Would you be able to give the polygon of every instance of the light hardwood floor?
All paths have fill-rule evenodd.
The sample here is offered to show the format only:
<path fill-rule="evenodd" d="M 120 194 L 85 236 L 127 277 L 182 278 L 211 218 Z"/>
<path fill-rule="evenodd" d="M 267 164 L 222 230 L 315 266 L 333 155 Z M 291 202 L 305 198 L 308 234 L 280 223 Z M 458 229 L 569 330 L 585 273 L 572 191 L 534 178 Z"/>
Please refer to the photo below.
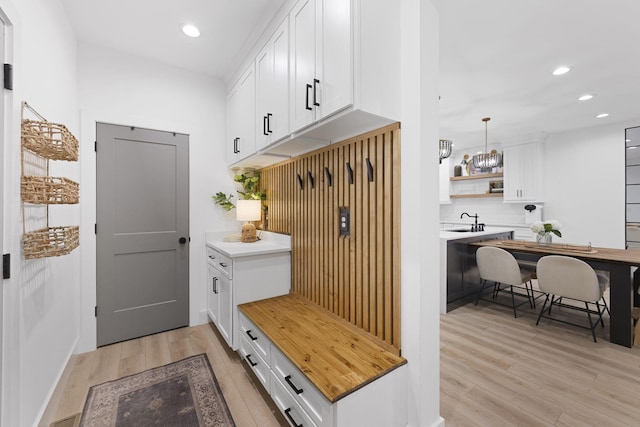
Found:
<path fill-rule="evenodd" d="M 276 410 L 270 399 L 264 397 L 262 386 L 245 367 L 239 356 L 228 348 L 211 324 L 179 329 L 99 348 L 94 351 L 73 356 L 68 365 L 38 426 L 47 427 L 53 422 L 81 412 L 90 386 L 126 376 L 202 353 L 206 353 L 237 427 L 283 427 L 288 425 L 286 421 Z"/>
<path fill-rule="evenodd" d="M 593 342 L 590 331 L 544 319 L 536 326 L 537 310 L 520 310 L 517 318 L 513 318 L 512 309 L 481 301 L 477 306 L 469 304 L 441 316 L 441 415 L 445 418 L 446 426 L 640 426 L 640 346 L 626 348 L 609 342 L 608 315 L 604 319 L 605 327 L 596 327 L 597 343 Z M 562 316 L 587 323 L 586 314 L 563 309 Z"/>
<path fill-rule="evenodd" d="M 469 304 L 441 316 L 441 412 L 447 427 L 502 426 L 640 426 L 640 346 L 630 349 L 608 342 L 608 318 L 605 317 L 605 328 L 597 327 L 597 343 L 593 343 L 589 331 L 543 319 L 539 327 L 535 325 L 537 311 L 520 309 L 518 318 L 514 318 L 510 309 L 486 302 L 480 302 L 478 306 Z M 167 332 L 105 347 L 73 357 L 40 424 L 47 427 L 50 422 L 80 412 L 90 386 L 204 352 L 208 355 L 227 402 L 238 427 L 253 426 L 263 427 L 288 425 L 280 415 L 272 414 L 273 405 L 244 367 L 240 359 L 225 346 L 209 324 Z M 583 313 L 569 315 L 576 320 L 582 320 Z"/>

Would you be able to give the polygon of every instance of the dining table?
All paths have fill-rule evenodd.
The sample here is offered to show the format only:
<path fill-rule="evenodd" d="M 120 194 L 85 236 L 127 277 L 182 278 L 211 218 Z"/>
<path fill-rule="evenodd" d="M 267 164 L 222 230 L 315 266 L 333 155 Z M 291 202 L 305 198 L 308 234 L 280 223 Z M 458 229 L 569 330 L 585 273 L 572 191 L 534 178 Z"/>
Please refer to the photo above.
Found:
<path fill-rule="evenodd" d="M 513 254 L 516 259 L 523 259 L 529 261 L 534 261 L 546 255 L 559 255 L 570 256 L 584 261 L 596 270 L 609 272 L 610 290 L 609 300 L 610 316 L 610 342 L 628 347 L 633 346 L 633 322 L 632 313 L 634 304 L 640 304 L 640 298 L 637 291 L 640 280 L 640 274 L 634 274 L 640 265 L 640 250 L 619 249 L 557 243 L 544 244 L 528 241 L 495 239 L 469 243 L 469 245 L 478 247 L 489 246 L 501 248 Z"/>

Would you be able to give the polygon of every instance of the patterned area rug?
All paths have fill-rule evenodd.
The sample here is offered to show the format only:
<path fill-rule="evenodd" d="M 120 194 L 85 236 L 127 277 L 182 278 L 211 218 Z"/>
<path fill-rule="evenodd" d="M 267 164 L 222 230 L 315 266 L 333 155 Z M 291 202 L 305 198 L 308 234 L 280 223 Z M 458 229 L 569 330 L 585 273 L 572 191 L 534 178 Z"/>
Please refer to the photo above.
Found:
<path fill-rule="evenodd" d="M 123 378 L 91 387 L 85 405 L 79 427 L 134 427 L 149 426 L 212 427 L 236 427 L 229 411 L 206 354 L 202 354 Z"/>

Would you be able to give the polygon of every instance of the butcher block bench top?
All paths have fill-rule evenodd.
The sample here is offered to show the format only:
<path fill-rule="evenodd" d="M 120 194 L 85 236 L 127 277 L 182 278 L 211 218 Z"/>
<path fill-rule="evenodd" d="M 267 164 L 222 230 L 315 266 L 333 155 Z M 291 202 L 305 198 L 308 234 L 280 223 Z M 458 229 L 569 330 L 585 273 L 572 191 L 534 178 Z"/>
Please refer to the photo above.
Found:
<path fill-rule="evenodd" d="M 393 354 L 359 332 L 348 322 L 300 296 L 293 294 L 238 305 L 240 309 L 316 387 L 331 403 L 335 402 L 389 372 L 407 363 L 406 359 Z"/>

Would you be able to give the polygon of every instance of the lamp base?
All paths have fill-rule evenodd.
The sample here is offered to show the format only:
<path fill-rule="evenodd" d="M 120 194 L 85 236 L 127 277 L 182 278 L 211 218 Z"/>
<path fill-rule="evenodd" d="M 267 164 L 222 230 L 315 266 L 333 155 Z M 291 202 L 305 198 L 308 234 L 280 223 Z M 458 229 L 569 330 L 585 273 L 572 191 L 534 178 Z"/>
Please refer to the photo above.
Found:
<path fill-rule="evenodd" d="M 242 226 L 241 237 L 241 241 L 245 243 L 249 243 L 258 241 L 257 240 L 256 231 L 256 229 L 255 225 L 251 223 L 247 223 Z"/>

